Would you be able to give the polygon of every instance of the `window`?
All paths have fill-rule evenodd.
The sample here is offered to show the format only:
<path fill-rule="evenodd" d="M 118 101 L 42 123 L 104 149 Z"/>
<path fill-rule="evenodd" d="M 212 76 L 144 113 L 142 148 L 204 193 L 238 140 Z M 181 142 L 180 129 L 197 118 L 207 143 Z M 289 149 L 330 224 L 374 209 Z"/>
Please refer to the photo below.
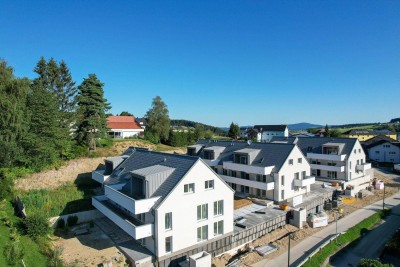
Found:
<path fill-rule="evenodd" d="M 204 154 L 203 155 L 204 159 L 210 160 L 214 160 L 215 156 L 214 151 L 204 150 Z"/>
<path fill-rule="evenodd" d="M 246 179 L 249 180 L 249 174 L 245 172 L 241 172 L 241 177 L 242 179 Z"/>
<path fill-rule="evenodd" d="M 223 200 L 218 200 L 220 201 L 215 201 L 214 204 L 214 216 L 223 215 Z"/>
<path fill-rule="evenodd" d="M 358 149 L 358 152 L 361 153 L 361 149 Z"/>
<path fill-rule="evenodd" d="M 281 190 L 281 199 L 284 200 L 284 190 Z"/>
<path fill-rule="evenodd" d="M 266 180 L 266 175 L 262 175 L 258 174 L 256 176 L 256 181 L 260 182 L 264 182 L 265 184 Z"/>
<path fill-rule="evenodd" d="M 349 165 L 349 169 L 353 168 L 352 167 L 352 162 L 350 160 Z"/>
<path fill-rule="evenodd" d="M 357 150 L 355 148 L 354 151 L 355 155 L 357 152 Z"/>
<path fill-rule="evenodd" d="M 165 240 L 165 249 L 166 253 L 172 252 L 172 236 L 168 237 L 166 237 Z"/>
<path fill-rule="evenodd" d="M 302 163 L 302 158 L 298 158 L 298 163 Z"/>
<path fill-rule="evenodd" d="M 296 173 L 295 174 L 295 179 L 299 179 L 299 172 L 298 172 Z"/>
<path fill-rule="evenodd" d="M 198 227 L 197 230 L 197 240 L 198 242 L 203 241 L 208 239 L 208 225 L 204 225 L 206 226 Z"/>
<path fill-rule="evenodd" d="M 302 178 L 305 179 L 306 177 L 306 171 L 302 171 Z"/>
<path fill-rule="evenodd" d="M 379 151 L 375 151 L 376 154 L 379 154 L 381 152 Z"/>
<path fill-rule="evenodd" d="M 232 189 L 236 191 L 237 187 L 237 184 L 233 183 L 231 185 Z"/>
<path fill-rule="evenodd" d="M 227 170 L 225 169 L 223 169 L 223 175 L 227 175 Z"/>
<path fill-rule="evenodd" d="M 231 176 L 233 177 L 237 177 L 236 171 L 231 171 Z"/>
<path fill-rule="evenodd" d="M 284 186 L 284 180 L 285 176 L 283 174 L 281 177 L 281 186 Z"/>
<path fill-rule="evenodd" d="M 214 187 L 214 181 L 212 180 L 207 180 L 209 181 L 205 181 L 205 189 L 213 189 Z"/>
<path fill-rule="evenodd" d="M 170 213 L 166 213 L 165 216 L 165 230 L 171 230 L 172 228 L 172 212 L 168 212 Z"/>
<path fill-rule="evenodd" d="M 335 171 L 329 171 L 327 172 L 328 178 L 337 179 L 337 172 Z"/>
<path fill-rule="evenodd" d="M 266 195 L 266 190 L 258 189 L 257 188 L 257 192 L 256 190 L 258 196 L 265 197 Z"/>
<path fill-rule="evenodd" d="M 188 148 L 188 155 L 193 156 L 197 155 L 196 154 L 196 149 L 194 148 Z"/>
<path fill-rule="evenodd" d="M 222 221 L 214 222 L 214 236 L 221 235 L 223 234 L 223 221 L 221 220 Z"/>
<path fill-rule="evenodd" d="M 204 220 L 208 219 L 208 204 L 201 204 L 203 205 L 198 205 L 197 208 L 197 220 Z"/>
<path fill-rule="evenodd" d="M 213 169 L 218 175 L 218 168 L 217 167 L 213 167 Z"/>
<path fill-rule="evenodd" d="M 293 165 L 293 159 L 289 159 L 289 165 Z"/>
<path fill-rule="evenodd" d="M 189 183 L 191 184 L 185 184 L 184 187 L 184 193 L 194 193 L 195 191 L 195 184 L 193 183 Z"/>

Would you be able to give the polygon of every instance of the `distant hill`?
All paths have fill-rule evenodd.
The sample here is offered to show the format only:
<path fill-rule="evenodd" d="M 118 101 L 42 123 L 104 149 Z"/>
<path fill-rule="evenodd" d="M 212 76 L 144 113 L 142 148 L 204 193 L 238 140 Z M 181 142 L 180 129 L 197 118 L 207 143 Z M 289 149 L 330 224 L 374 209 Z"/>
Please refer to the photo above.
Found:
<path fill-rule="evenodd" d="M 201 123 L 188 120 L 178 119 L 174 119 L 170 121 L 170 125 L 173 126 L 182 126 L 191 127 L 195 128 L 197 124 L 198 125 L 202 125 L 203 126 L 205 130 L 211 130 L 214 134 L 219 135 L 223 135 L 225 131 L 218 127 L 216 127 L 209 125 Z"/>
<path fill-rule="evenodd" d="M 322 128 L 325 126 L 314 124 L 303 122 L 302 123 L 290 124 L 288 126 L 289 130 L 293 131 L 306 130 L 310 128 Z"/>

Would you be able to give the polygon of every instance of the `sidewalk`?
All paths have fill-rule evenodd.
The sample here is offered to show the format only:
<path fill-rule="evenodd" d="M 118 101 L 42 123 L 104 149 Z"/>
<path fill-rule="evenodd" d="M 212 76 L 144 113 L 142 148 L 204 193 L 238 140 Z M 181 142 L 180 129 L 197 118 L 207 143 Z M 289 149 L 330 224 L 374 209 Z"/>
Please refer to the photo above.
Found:
<path fill-rule="evenodd" d="M 311 252 L 313 247 L 317 244 L 326 239 L 327 237 L 336 233 L 336 223 L 332 223 L 320 231 L 305 239 L 296 245 L 291 247 L 291 256 L 290 254 L 291 262 L 291 266 L 295 266 L 293 263 L 297 261 L 300 258 L 305 256 L 309 251 Z M 343 232 L 367 218 L 378 211 L 382 209 L 382 200 L 379 201 L 356 211 L 343 218 L 338 221 L 338 232 Z M 288 266 L 288 255 L 287 251 L 279 255 L 274 258 L 268 258 L 258 262 L 252 265 L 253 267 L 276 266 Z M 385 199 L 385 208 L 392 208 L 393 206 L 400 205 L 400 192 Z"/>

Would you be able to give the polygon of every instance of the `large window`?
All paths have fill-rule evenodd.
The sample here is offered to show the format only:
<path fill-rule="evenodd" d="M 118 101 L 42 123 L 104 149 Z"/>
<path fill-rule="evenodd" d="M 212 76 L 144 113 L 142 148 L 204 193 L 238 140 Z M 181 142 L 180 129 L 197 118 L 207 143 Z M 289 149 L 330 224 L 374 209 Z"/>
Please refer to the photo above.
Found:
<path fill-rule="evenodd" d="M 223 200 L 218 200 L 220 201 L 215 201 L 214 204 L 214 216 L 221 215 L 223 215 Z"/>
<path fill-rule="evenodd" d="M 234 157 L 234 161 L 235 163 L 248 165 L 248 157 L 247 155 L 239 154 L 235 154 Z"/>
<path fill-rule="evenodd" d="M 281 177 L 281 186 L 284 186 L 285 182 L 284 181 L 285 177 L 283 174 Z"/>
<path fill-rule="evenodd" d="M 214 151 L 204 150 L 204 159 L 210 160 L 214 160 L 215 159 L 215 155 Z"/>
<path fill-rule="evenodd" d="M 195 184 L 193 183 L 189 183 L 191 184 L 185 184 L 184 187 L 184 193 L 194 193 L 195 191 Z"/>
<path fill-rule="evenodd" d="M 166 253 L 172 252 L 172 236 L 168 237 L 166 237 L 165 240 L 165 249 Z"/>
<path fill-rule="evenodd" d="M 213 189 L 214 187 L 214 180 L 209 180 L 205 181 L 205 189 Z"/>
<path fill-rule="evenodd" d="M 337 172 L 335 171 L 329 171 L 327 172 L 328 178 L 334 179 L 337 179 Z"/>
<path fill-rule="evenodd" d="M 203 205 L 198 205 L 197 208 L 197 220 L 204 220 L 208 219 L 208 204 L 201 204 Z"/>
<path fill-rule="evenodd" d="M 165 216 L 165 230 L 171 230 L 172 228 L 172 212 L 168 212 L 170 213 L 166 213 Z"/>
<path fill-rule="evenodd" d="M 203 241 L 208 239 L 208 225 L 204 225 L 206 226 L 198 227 L 197 230 L 197 240 L 198 242 Z"/>
<path fill-rule="evenodd" d="M 223 234 L 223 221 L 221 220 L 222 221 L 215 222 L 214 225 L 214 236 L 221 235 Z"/>

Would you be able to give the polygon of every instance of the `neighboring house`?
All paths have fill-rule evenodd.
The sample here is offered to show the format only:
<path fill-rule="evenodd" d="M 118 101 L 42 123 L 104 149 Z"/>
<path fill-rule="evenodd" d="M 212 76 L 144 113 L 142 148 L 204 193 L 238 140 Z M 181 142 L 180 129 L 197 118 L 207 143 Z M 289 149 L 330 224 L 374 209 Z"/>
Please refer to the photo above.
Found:
<path fill-rule="evenodd" d="M 298 204 L 302 203 L 302 196 L 310 191 L 310 185 L 315 183 L 315 178 L 310 173 L 310 166 L 306 159 L 298 147 L 294 144 L 281 144 L 269 143 L 226 141 L 215 141 L 201 140 L 194 145 L 188 147 L 188 155 L 199 156 L 219 174 L 236 192 L 240 194 L 250 195 L 271 200 L 275 202 L 292 202 L 294 206 Z"/>
<path fill-rule="evenodd" d="M 140 135 L 140 134 L 144 132 L 144 130 L 135 120 L 134 116 L 111 116 L 107 117 L 107 126 L 109 135 L 113 138 L 127 138 Z"/>
<path fill-rule="evenodd" d="M 252 127 L 247 127 L 248 126 L 244 127 L 240 127 L 240 137 L 243 138 L 247 138 L 248 136 L 248 132 L 251 128 Z"/>
<path fill-rule="evenodd" d="M 287 125 L 255 125 L 254 128 L 258 133 L 257 136 L 257 141 L 260 142 L 270 142 L 272 138 L 277 136 L 284 137 L 288 137 L 289 135 L 289 131 Z"/>
<path fill-rule="evenodd" d="M 135 118 L 135 120 L 141 127 L 141 128 L 145 129 L 147 125 L 147 122 L 145 118 Z"/>
<path fill-rule="evenodd" d="M 396 140 L 397 138 L 397 134 L 394 132 L 387 130 L 350 130 L 348 131 L 343 133 L 344 138 L 345 137 L 352 138 L 358 138 L 360 142 L 361 141 L 366 141 L 370 139 L 379 135 L 384 135 L 391 138 Z"/>
<path fill-rule="evenodd" d="M 169 154 L 130 147 L 122 156 L 105 159 L 105 170 L 92 172 L 92 178 L 103 184 L 104 194 L 92 198 L 92 204 L 96 208 L 133 238 L 145 248 L 148 254 L 152 256 L 155 266 L 169 266 L 172 260 L 181 259 L 182 255 L 188 256 L 204 250 L 208 246 L 218 246 L 217 241 L 233 234 L 233 190 L 200 158 L 183 155 Z M 135 264 L 139 264 L 135 258 L 130 258 Z M 150 266 L 145 264 L 139 266 Z"/>
<path fill-rule="evenodd" d="M 281 138 L 277 137 L 270 142 L 275 143 L 281 143 L 296 144 L 307 158 L 312 170 L 312 175 L 315 175 L 316 179 L 322 181 L 333 182 L 337 181 L 343 183 L 343 186 L 350 185 L 354 186 L 356 190 L 365 188 L 373 177 L 373 173 L 370 163 L 366 163 L 366 155 L 358 139 L 354 138 L 326 138 L 318 137 L 296 138 Z"/>
<path fill-rule="evenodd" d="M 389 137 L 380 135 L 373 138 L 365 142 L 363 145 L 368 154 L 369 159 L 379 162 L 400 163 L 400 142 Z"/>
<path fill-rule="evenodd" d="M 321 137 L 325 137 L 326 136 L 326 132 L 325 129 L 320 129 L 316 131 L 315 134 L 317 136 Z"/>

